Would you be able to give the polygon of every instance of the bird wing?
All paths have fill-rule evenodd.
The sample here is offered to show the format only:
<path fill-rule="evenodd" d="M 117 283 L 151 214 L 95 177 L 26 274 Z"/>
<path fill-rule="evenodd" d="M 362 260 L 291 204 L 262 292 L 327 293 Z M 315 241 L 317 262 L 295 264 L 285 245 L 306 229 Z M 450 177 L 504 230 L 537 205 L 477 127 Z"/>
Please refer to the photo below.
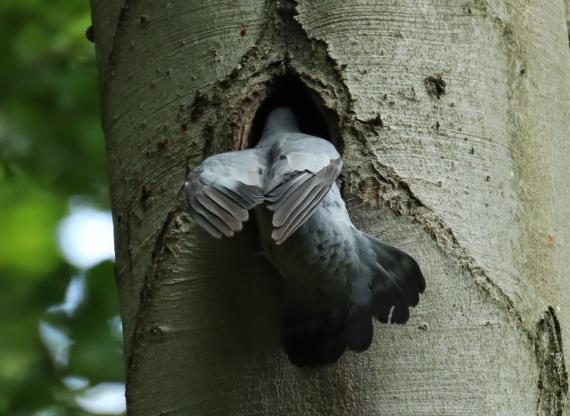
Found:
<path fill-rule="evenodd" d="M 274 229 L 272 233 L 272 237 L 276 244 L 281 244 L 301 226 L 314 212 L 340 173 L 342 166 L 342 161 L 340 155 L 331 143 L 323 139 L 299 133 L 294 133 L 289 135 L 288 139 L 278 146 L 268 177 L 266 200 L 268 209 L 274 212 L 272 222 Z"/>
<path fill-rule="evenodd" d="M 185 184 L 186 197 L 189 204 L 191 216 L 202 228 L 215 238 L 230 237 L 242 229 L 244 222 L 248 220 L 249 216 L 248 210 L 264 201 L 263 188 L 263 179 L 266 174 L 266 154 L 257 149 L 247 149 L 214 155 L 208 158 L 198 167 L 190 173 Z"/>

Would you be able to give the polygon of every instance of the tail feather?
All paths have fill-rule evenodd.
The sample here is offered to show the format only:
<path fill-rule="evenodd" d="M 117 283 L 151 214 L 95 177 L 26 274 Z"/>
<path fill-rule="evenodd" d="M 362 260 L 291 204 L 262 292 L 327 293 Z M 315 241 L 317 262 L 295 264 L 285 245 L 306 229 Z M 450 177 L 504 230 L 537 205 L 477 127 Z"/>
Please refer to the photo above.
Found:
<path fill-rule="evenodd" d="M 347 342 L 346 323 L 344 318 L 335 314 L 314 316 L 308 315 L 303 316 L 296 313 L 293 315 L 286 316 L 284 326 L 284 348 L 290 360 L 294 365 L 301 366 L 312 366 L 329 364 L 335 362 L 340 357 L 347 347 Z"/>
<path fill-rule="evenodd" d="M 406 323 L 410 315 L 409 307 L 416 306 L 419 300 L 419 294 L 425 290 L 425 280 L 418 265 L 411 256 L 365 233 L 361 233 L 359 259 L 361 263 L 361 273 L 354 276 L 347 276 L 347 288 L 332 295 L 328 300 L 303 296 L 296 292 L 289 292 L 286 301 L 284 325 L 284 348 L 291 362 L 298 366 L 313 366 L 330 364 L 338 360 L 347 348 L 356 352 L 368 350 L 373 338 L 373 316 L 383 323 Z"/>
<path fill-rule="evenodd" d="M 348 346 L 352 351 L 359 352 L 367 350 L 371 344 L 373 337 L 373 333 L 372 312 L 370 306 L 360 306 L 354 305 L 347 319 L 347 332 Z"/>
<path fill-rule="evenodd" d="M 375 272 L 372 284 L 373 297 L 372 302 L 375 317 L 381 322 L 404 323 L 409 319 L 409 307 L 418 305 L 419 299 L 419 294 L 425 290 L 425 280 L 417 263 L 411 256 L 369 235 L 362 233 L 368 242 L 375 255 L 375 264 L 371 267 Z"/>
<path fill-rule="evenodd" d="M 343 294 L 343 299 L 337 299 L 338 303 L 321 309 L 319 313 L 310 310 L 310 306 L 303 307 L 290 305 L 285 311 L 284 330 L 284 349 L 293 364 L 299 366 L 313 366 L 330 364 L 338 360 L 347 348 L 357 352 L 365 351 L 370 346 L 373 336 L 372 311 L 369 305 L 356 305 L 350 303 L 350 289 Z"/>

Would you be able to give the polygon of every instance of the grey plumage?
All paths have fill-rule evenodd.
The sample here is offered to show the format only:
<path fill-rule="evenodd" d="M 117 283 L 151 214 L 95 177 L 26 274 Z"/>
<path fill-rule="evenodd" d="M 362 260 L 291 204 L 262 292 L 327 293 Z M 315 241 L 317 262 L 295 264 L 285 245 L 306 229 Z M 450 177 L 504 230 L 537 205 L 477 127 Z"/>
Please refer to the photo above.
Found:
<path fill-rule="evenodd" d="M 342 168 L 342 160 L 331 142 L 299 132 L 293 112 L 282 107 L 271 111 L 258 145 L 253 149 L 224 153 L 210 157 L 189 175 L 186 185 L 186 193 L 191 215 L 201 227 L 214 237 L 231 236 L 242 229 L 243 222 L 248 221 L 248 210 L 254 209 L 260 232 L 260 237 L 265 255 L 283 277 L 284 312 L 284 347 L 292 362 L 297 365 L 314 365 L 331 363 L 338 359 L 347 347 L 355 351 L 363 351 L 369 347 L 373 337 L 372 315 L 382 322 L 405 323 L 409 317 L 409 307 L 417 304 L 425 286 L 424 278 L 416 262 L 408 255 L 355 228 L 351 222 L 338 188 L 335 182 Z"/>
<path fill-rule="evenodd" d="M 263 172 L 266 167 L 266 158 L 264 153 L 256 149 L 249 149 L 238 152 L 229 152 L 213 156 L 205 160 L 198 168 L 191 172 L 185 185 L 186 194 L 190 212 L 195 221 L 206 231 L 215 238 L 230 237 L 242 229 L 243 223 L 249 219 L 249 210 L 264 201 L 263 188 Z"/>

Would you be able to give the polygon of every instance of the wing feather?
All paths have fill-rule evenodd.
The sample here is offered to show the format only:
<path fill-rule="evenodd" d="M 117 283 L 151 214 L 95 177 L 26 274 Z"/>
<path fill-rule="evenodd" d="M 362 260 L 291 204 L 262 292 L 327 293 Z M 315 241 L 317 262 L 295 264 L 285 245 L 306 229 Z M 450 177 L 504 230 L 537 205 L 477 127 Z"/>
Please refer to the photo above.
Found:
<path fill-rule="evenodd" d="M 255 149 L 244 150 L 219 154 L 207 159 L 197 168 L 189 174 L 185 187 L 186 197 L 189 204 L 190 212 L 198 225 L 215 238 L 230 237 L 243 228 L 243 223 L 249 219 L 248 210 L 264 201 L 263 186 L 265 167 L 265 157 L 263 153 Z"/>
<path fill-rule="evenodd" d="M 212 225 L 208 220 L 207 218 L 197 212 L 198 211 L 192 211 L 191 215 L 195 222 L 209 234 L 215 238 L 222 238 L 222 235 L 217 228 Z"/>
<path fill-rule="evenodd" d="M 220 233 L 230 238 L 233 234 L 233 231 L 231 227 L 216 215 L 212 215 L 212 212 L 197 198 L 191 205 L 195 212 L 198 214 Z"/>
<path fill-rule="evenodd" d="M 284 203 L 283 196 L 293 187 L 301 186 L 304 181 L 308 180 L 312 176 L 306 172 L 297 172 L 288 178 L 284 178 L 282 182 L 278 185 L 267 195 L 268 207 L 270 209 L 275 210 Z"/>
<path fill-rule="evenodd" d="M 276 227 L 282 227 L 288 219 L 294 216 L 296 211 L 302 207 L 307 205 L 308 197 L 312 190 L 318 188 L 319 184 L 319 179 L 317 175 L 305 175 L 310 178 L 288 192 L 284 196 L 276 207 L 273 218 L 273 225 Z"/>
<path fill-rule="evenodd" d="M 236 229 L 240 229 L 241 225 L 241 221 L 237 218 L 232 215 L 229 210 L 223 209 L 219 209 L 219 205 L 213 200 L 206 195 L 202 194 L 197 194 L 196 197 L 197 201 L 201 204 L 201 206 L 207 210 L 207 212 L 213 214 L 218 218 L 232 230 Z"/>
<path fill-rule="evenodd" d="M 314 212 L 318 207 L 319 200 L 322 200 L 328 191 L 326 188 L 322 189 L 314 188 L 302 207 L 299 207 L 300 212 L 288 223 L 287 227 L 276 228 L 272 233 L 272 237 L 277 244 L 281 244 L 286 238 L 294 233 Z"/>
<path fill-rule="evenodd" d="M 189 175 L 185 187 L 191 215 L 204 230 L 214 237 L 231 236 L 243 228 L 243 223 L 249 219 L 249 210 L 260 203 L 267 202 L 267 208 L 273 212 L 272 227 L 272 237 L 276 244 L 281 244 L 310 218 L 338 176 L 342 167 L 342 161 L 339 154 L 331 143 L 319 138 L 299 133 L 290 133 L 286 139 L 269 148 L 259 148 L 218 154 L 207 159 Z M 270 154 L 273 159 L 273 163 L 269 162 Z"/>
<path fill-rule="evenodd" d="M 291 134 L 291 137 L 278 148 L 276 159 L 272 165 L 268 181 L 270 191 L 266 194 L 267 208 L 273 212 L 272 223 L 274 227 L 272 237 L 277 245 L 282 243 L 310 218 L 340 173 L 342 166 L 342 161 L 339 154 L 331 143 L 323 139 L 302 134 Z"/>

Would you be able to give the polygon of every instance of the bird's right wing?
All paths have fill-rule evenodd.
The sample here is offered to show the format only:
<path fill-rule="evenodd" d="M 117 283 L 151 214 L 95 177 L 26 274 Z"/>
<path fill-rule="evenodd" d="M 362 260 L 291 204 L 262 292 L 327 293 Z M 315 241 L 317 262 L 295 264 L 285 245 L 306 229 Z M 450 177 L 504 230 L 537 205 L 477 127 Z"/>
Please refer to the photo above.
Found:
<path fill-rule="evenodd" d="M 291 138 L 278 147 L 277 156 L 271 166 L 267 188 L 268 192 L 266 196 L 268 210 L 274 211 L 272 221 L 274 228 L 272 236 L 276 244 L 281 244 L 301 226 L 302 226 L 318 207 L 318 205 L 328 192 L 340 173 L 342 166 L 342 161 L 339 154 L 331 143 L 323 139 L 298 133 L 294 133 Z"/>
<path fill-rule="evenodd" d="M 230 237 L 242 229 L 244 222 L 248 220 L 249 216 L 248 210 L 264 201 L 263 188 L 263 179 L 266 173 L 266 163 L 264 153 L 256 149 L 247 149 L 214 155 L 208 158 L 198 167 L 190 173 L 185 184 L 185 191 L 191 215 L 197 224 L 215 238 Z"/>

